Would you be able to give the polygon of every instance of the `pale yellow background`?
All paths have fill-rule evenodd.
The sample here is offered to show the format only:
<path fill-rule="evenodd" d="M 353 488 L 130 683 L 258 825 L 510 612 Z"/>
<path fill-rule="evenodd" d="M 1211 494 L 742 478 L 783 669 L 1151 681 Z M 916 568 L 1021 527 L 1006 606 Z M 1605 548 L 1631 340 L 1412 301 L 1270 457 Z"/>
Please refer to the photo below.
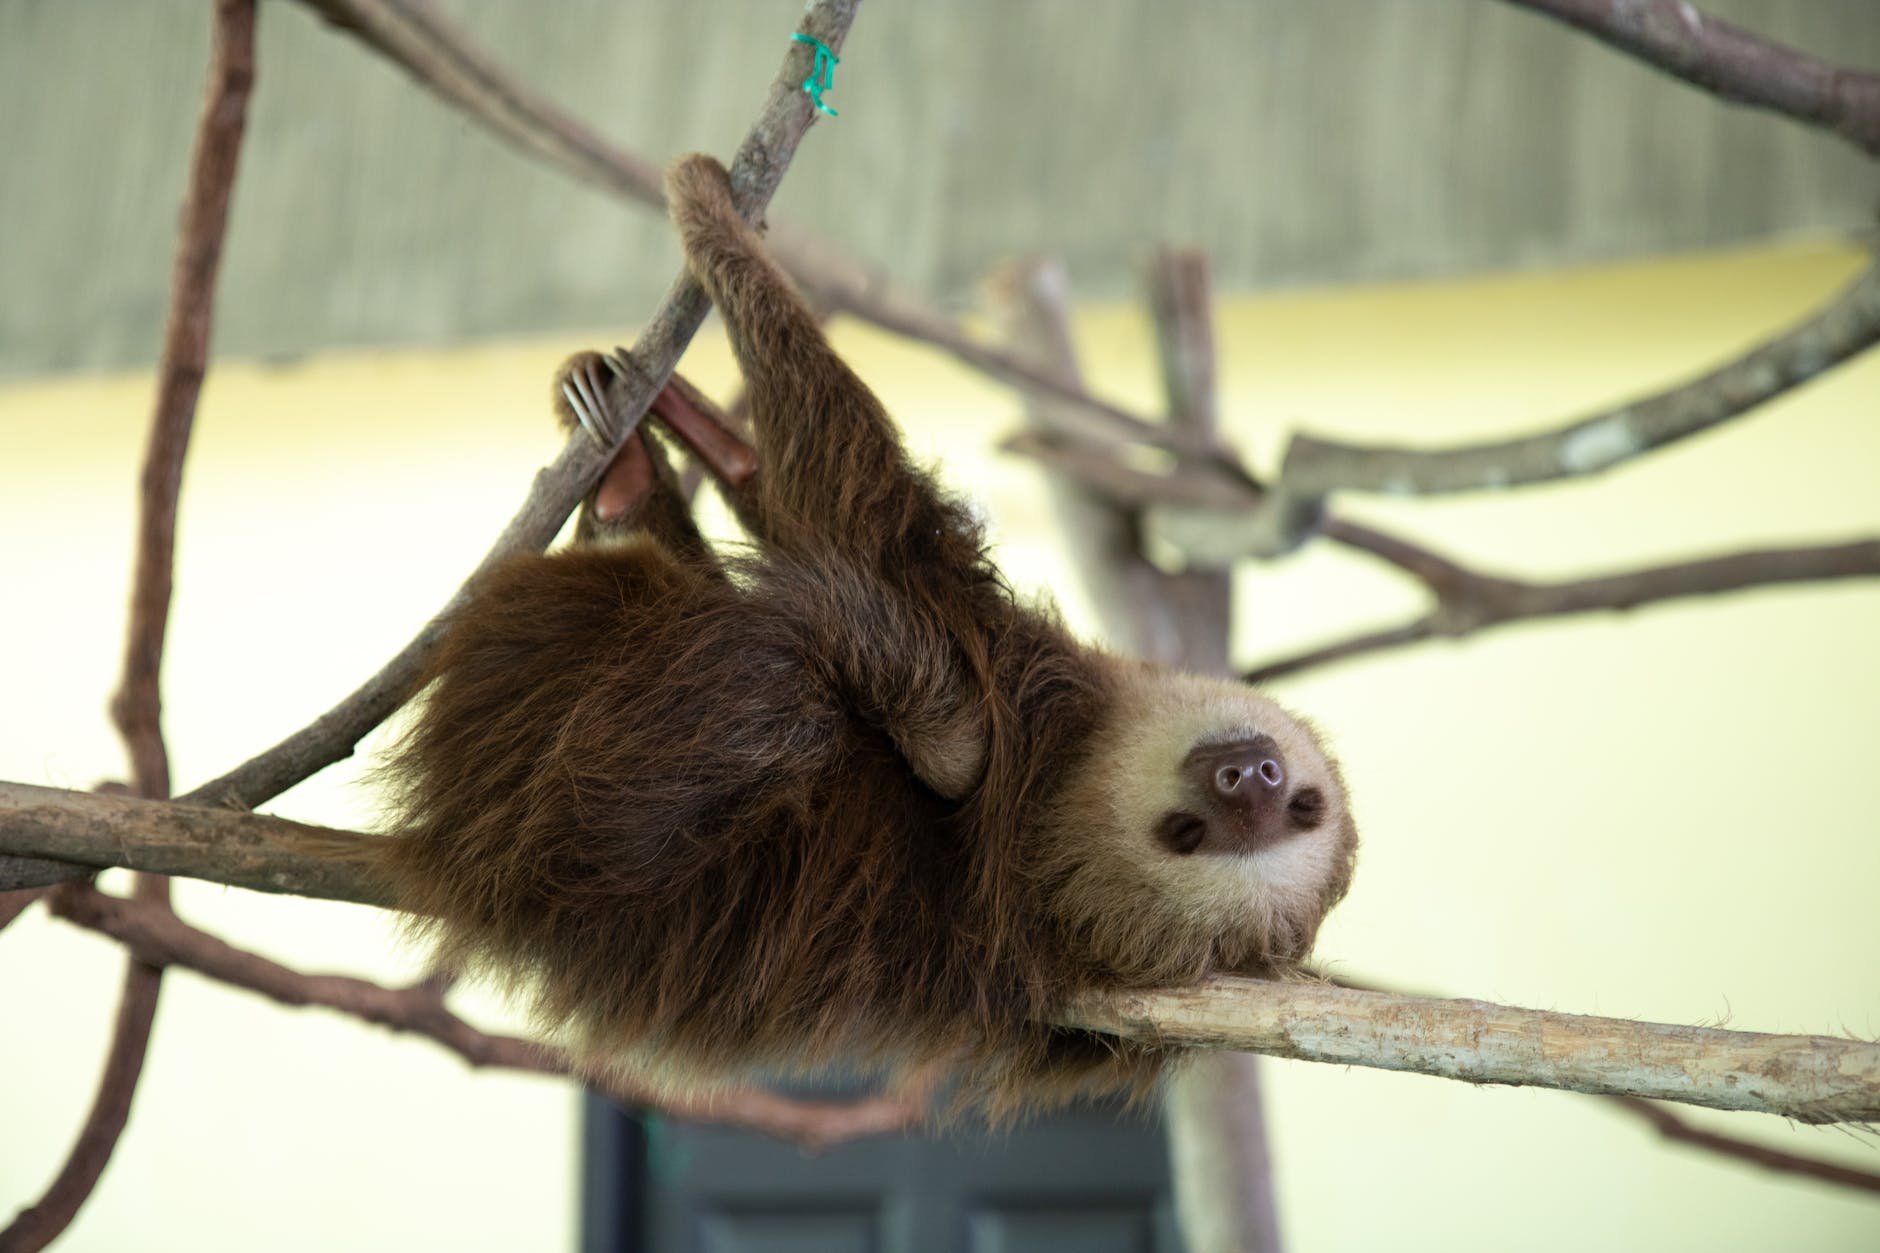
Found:
<path fill-rule="evenodd" d="M 1320 955 L 1340 970 L 1401 985 L 1569 1010 L 1776 1030 L 1880 1034 L 1880 787 L 1880 585 L 1871 582 L 1749 594 L 1507 631 L 1330 669 L 1280 689 L 1330 731 L 1352 781 L 1365 839 L 1355 890 L 1324 932 Z M 555 447 L 543 405 L 550 368 L 584 336 L 436 353 L 222 366 L 209 383 L 188 470 L 167 684 L 167 725 L 178 787 L 190 787 L 304 723 L 374 669 L 449 594 Z M 168 979 L 150 1063 L 126 1141 L 66 1250 L 568 1249 L 574 1240 L 575 1094 L 555 1081 L 470 1073 L 447 1053 L 318 1011 L 290 1011 L 185 974 Z M 1358 438 L 1431 441 L 1517 431 L 1678 378 L 1791 321 L 1858 268 L 1853 251 L 1817 245 L 1568 274 L 1228 302 L 1221 310 L 1222 409 L 1233 436 L 1264 466 L 1295 424 Z M 1293 1063 L 1269 1065 L 1283 1220 L 1296 1249 L 1880 1249 L 1880 1199 L 1774 1177 L 1659 1143 L 1626 1116 L 1587 1098 Z M 119 663 L 135 475 L 151 391 L 145 376 L 0 388 L 0 776 L 79 788 L 123 770 L 103 709 Z M 1428 504 L 1342 503 L 1492 568 L 1551 577 L 1761 543 L 1827 540 L 1880 531 L 1880 361 L 1868 361 L 1736 425 L 1590 483 Z M 121 962 L 111 945 L 34 912 L 0 935 L 0 1210 L 37 1196 L 80 1120 L 107 1035 Z M 907 425 L 912 442 L 990 509 L 1008 572 L 1021 587 L 1068 587 L 1042 482 L 1028 466 L 986 451 L 1017 420 L 1014 398 L 934 356 L 845 324 L 838 341 Z M 1413 611 L 1419 594 L 1387 572 L 1317 546 L 1301 557 L 1244 571 L 1237 589 L 1246 659 Z M 177 905 L 191 920 L 303 968 L 408 978 L 418 967 L 377 912 L 180 883 Z M 1093 386 L 1145 408 L 1156 399 L 1144 325 L 1133 309 L 1092 309 L 1078 327 Z M 356 778 L 383 739 L 270 807 L 311 821 L 372 826 L 376 799 Z M 1698 1116 L 1710 1125 L 1880 1169 L 1873 1138 L 1747 1116 Z M 714 331 L 687 368 L 721 394 L 731 372 Z"/>

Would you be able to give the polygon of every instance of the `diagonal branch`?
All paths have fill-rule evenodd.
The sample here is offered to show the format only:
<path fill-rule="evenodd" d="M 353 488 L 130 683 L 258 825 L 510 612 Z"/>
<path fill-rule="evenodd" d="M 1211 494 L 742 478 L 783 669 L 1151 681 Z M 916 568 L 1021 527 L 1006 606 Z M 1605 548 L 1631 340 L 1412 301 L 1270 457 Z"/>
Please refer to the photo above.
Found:
<path fill-rule="evenodd" d="M 1294 437 L 1285 456 L 1280 482 L 1286 494 L 1318 498 L 1337 490 L 1425 494 L 1504 488 L 1593 474 L 1716 426 L 1809 381 L 1880 342 L 1880 263 L 1871 263 L 1851 285 L 1801 323 L 1710 373 L 1656 394 L 1543 432 L 1510 440 L 1437 449 L 1347 445 L 1303 435 Z"/>
<path fill-rule="evenodd" d="M 215 287 L 254 74 L 255 0 L 216 0 L 210 62 L 181 217 L 151 430 L 142 472 L 133 592 L 123 675 L 110 710 L 130 755 L 135 792 L 158 799 L 170 795 L 169 759 L 161 728 L 160 674 L 172 591 L 176 520 L 184 462 L 209 355 Z M 0 1235 L 0 1249 L 21 1253 L 46 1247 L 66 1229 L 95 1188 L 122 1135 L 141 1076 L 161 989 L 162 970 L 133 956 L 127 964 L 109 1051 L 92 1105 L 65 1162 L 39 1202 L 23 1210 Z M 157 912 L 168 912 L 168 879 L 140 874 L 134 886 L 135 898 Z"/>
<path fill-rule="evenodd" d="M 1266 662 L 1242 675 L 1249 683 L 1261 683 L 1342 660 L 1443 637 L 1457 637 L 1526 620 L 1630 609 L 1657 602 L 1785 584 L 1880 576 L 1880 538 L 1831 545 L 1747 551 L 1578 580 L 1536 584 L 1474 572 L 1419 547 L 1350 522 L 1332 518 L 1324 526 L 1327 537 L 1371 553 L 1412 574 L 1429 588 L 1437 603 L 1428 614 L 1399 626 L 1365 633 Z"/>
<path fill-rule="evenodd" d="M 412 694 L 452 612 L 467 594 L 462 588 L 385 667 L 314 722 L 234 770 L 194 790 L 183 799 L 233 808 L 253 808 L 354 751 L 357 742 Z M 787 42 L 783 63 L 760 114 L 740 146 L 730 169 L 735 199 L 747 221 L 760 218 L 816 112 L 812 101 L 799 89 L 814 54 L 803 43 Z M 466 582 L 466 587 L 513 553 L 544 548 L 604 469 L 614 449 L 597 449 L 577 431 L 550 465 L 538 472 L 524 503 Z M 709 301 L 690 273 L 682 272 L 632 349 L 635 377 L 611 391 L 612 409 L 622 417 L 615 447 L 631 434 L 703 320 Z M 797 29 L 839 51 L 859 0 L 814 0 Z"/>
<path fill-rule="evenodd" d="M 1505 0 L 1515 5 L 1559 20 L 1670 75 L 1681 78 L 1725 100 L 1775 111 L 1839 135 L 1871 156 L 1880 156 L 1880 76 L 1827 63 L 1708 15 L 1683 0 Z"/>
<path fill-rule="evenodd" d="M 729 1089 L 694 1098 L 680 1098 L 617 1074 L 582 1074 L 566 1050 L 532 1040 L 485 1033 L 447 1009 L 443 982 L 429 978 L 405 988 L 390 988 L 351 976 L 306 974 L 231 945 L 182 921 L 171 910 L 73 885 L 54 896 L 53 911 L 73 923 L 116 939 L 139 961 L 160 969 L 181 967 L 291 1006 L 321 1006 L 400 1032 L 424 1036 L 455 1052 L 471 1066 L 580 1078 L 609 1099 L 626 1106 L 654 1108 L 686 1121 L 734 1126 L 786 1140 L 813 1152 L 845 1141 L 911 1129 L 926 1119 L 929 1092 L 922 1083 L 852 1101 L 797 1101 L 760 1089 Z"/>
<path fill-rule="evenodd" d="M 1740 1138 L 1703 1129 L 1659 1104 L 1632 1096 L 1614 1096 L 1607 1099 L 1650 1125 L 1664 1138 L 1780 1173 L 1797 1175 L 1863 1191 L 1880 1193 L 1880 1173 L 1864 1170 L 1777 1149 Z"/>
<path fill-rule="evenodd" d="M 1317 983 L 1217 979 L 1195 988 L 1092 994 L 1068 1002 L 1054 1022 L 1136 1039 L 1156 1039 L 1325 1062 L 1411 1071 L 1479 1083 L 1520 1084 L 1774 1113 L 1807 1122 L 1880 1121 L 1880 1045 L 1831 1037 L 1766 1035 L 1542 1012 L 1470 1001 L 1405 996 L 1324 986 Z M 108 856 L 94 833 L 68 853 L 76 864 L 134 864 L 147 855 L 141 830 L 118 805 L 137 805 L 139 815 L 190 807 L 6 784 L 5 792 L 32 795 L 27 820 L 0 808 L 0 850 L 11 852 L 22 842 L 46 856 L 45 830 L 54 824 L 91 822 L 112 835 Z M 269 848 L 292 848 L 310 829 L 272 816 L 250 813 L 217 815 L 233 830 L 246 832 L 241 874 L 205 873 L 212 882 L 268 877 Z M 340 858 L 330 868 L 325 886 L 298 894 L 368 902 L 375 896 L 363 866 Z M 314 829 L 314 840 L 368 841 L 376 837 Z"/>
<path fill-rule="evenodd" d="M 533 89 L 501 71 L 493 60 L 424 0 L 300 0 L 332 23 L 405 69 L 416 82 L 520 150 L 564 172 L 632 201 L 663 206 L 659 172 L 652 164 L 606 142 Z M 965 363 L 1004 383 L 1065 402 L 1061 421 L 1090 434 L 1182 448 L 1196 456 L 1201 472 L 1234 478 L 1237 472 L 1225 458 L 1202 447 L 1182 444 L 1180 435 L 1087 393 L 1075 383 L 1016 354 L 971 338 L 954 320 L 895 285 L 883 272 L 859 262 L 827 239 L 786 221 L 770 224 L 767 249 L 818 306 L 830 312 L 851 314 L 888 331 L 940 347 Z"/>

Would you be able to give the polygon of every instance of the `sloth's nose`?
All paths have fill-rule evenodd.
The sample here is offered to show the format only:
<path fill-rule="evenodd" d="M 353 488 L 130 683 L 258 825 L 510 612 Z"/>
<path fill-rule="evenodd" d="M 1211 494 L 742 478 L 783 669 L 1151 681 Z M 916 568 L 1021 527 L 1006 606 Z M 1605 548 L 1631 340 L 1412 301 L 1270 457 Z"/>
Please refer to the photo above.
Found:
<path fill-rule="evenodd" d="M 1251 740 L 1197 748 L 1189 754 L 1188 764 L 1191 771 L 1201 775 L 1213 797 L 1224 802 L 1251 807 L 1262 807 L 1276 801 L 1286 783 L 1286 770 L 1276 745 L 1270 736 L 1260 735 Z"/>

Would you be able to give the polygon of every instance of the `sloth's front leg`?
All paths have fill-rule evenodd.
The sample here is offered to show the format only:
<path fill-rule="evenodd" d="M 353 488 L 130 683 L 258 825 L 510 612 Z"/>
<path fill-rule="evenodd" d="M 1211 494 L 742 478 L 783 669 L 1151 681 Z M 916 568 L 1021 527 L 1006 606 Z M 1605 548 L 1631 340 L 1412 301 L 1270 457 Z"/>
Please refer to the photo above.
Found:
<path fill-rule="evenodd" d="M 609 542 L 639 531 L 653 536 L 676 558 L 716 567 L 717 560 L 698 529 L 660 440 L 643 426 L 623 442 L 599 482 L 584 501 L 575 535 L 579 543 Z M 620 415 L 610 399 L 607 382 L 625 369 L 613 358 L 586 351 L 573 355 L 556 373 L 555 408 L 564 426 L 582 428 L 599 446 L 610 446 L 617 437 Z M 657 416 L 722 479 L 748 478 L 755 464 L 747 458 L 741 463 L 723 431 L 684 394 L 692 389 L 675 377 L 655 398 L 648 415 Z"/>

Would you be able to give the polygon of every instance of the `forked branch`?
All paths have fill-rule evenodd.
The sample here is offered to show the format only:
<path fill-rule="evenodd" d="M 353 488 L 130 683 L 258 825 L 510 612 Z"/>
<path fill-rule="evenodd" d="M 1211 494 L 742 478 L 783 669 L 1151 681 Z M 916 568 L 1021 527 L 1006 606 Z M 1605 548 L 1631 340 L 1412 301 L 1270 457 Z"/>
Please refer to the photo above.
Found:
<path fill-rule="evenodd" d="M 359 740 L 410 696 L 427 659 L 442 637 L 445 621 L 466 595 L 463 588 L 377 673 L 317 720 L 234 770 L 190 792 L 184 800 L 243 809 L 259 805 L 326 766 L 350 756 Z M 759 219 L 795 153 L 798 142 L 817 115 L 813 104 L 800 88 L 813 55 L 805 45 L 780 40 L 788 50 L 761 113 L 740 146 L 730 169 L 735 199 L 746 220 Z M 553 463 L 538 472 L 526 500 L 471 575 L 465 587 L 513 553 L 538 550 L 546 545 L 605 468 L 614 450 L 596 448 L 584 435 L 573 434 Z M 705 317 L 709 303 L 699 285 L 683 270 L 631 351 L 638 373 L 611 392 L 611 411 L 621 416 L 615 447 L 633 431 Z M 814 0 L 797 29 L 833 49 L 841 48 L 859 0 Z M 400 0 L 394 8 L 412 9 L 411 0 Z"/>

